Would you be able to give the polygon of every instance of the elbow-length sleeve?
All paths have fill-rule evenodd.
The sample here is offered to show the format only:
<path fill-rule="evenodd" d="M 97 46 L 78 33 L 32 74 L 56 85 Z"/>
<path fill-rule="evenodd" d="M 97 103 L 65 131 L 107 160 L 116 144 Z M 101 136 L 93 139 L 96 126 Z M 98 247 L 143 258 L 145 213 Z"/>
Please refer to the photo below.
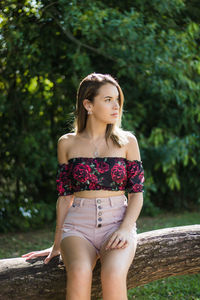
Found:
<path fill-rule="evenodd" d="M 69 195 L 73 194 L 72 181 L 71 183 L 70 173 L 70 169 L 69 164 L 65 164 L 66 163 L 62 164 L 58 164 L 57 167 L 56 184 L 57 189 L 58 193 L 58 196 L 62 196 Z"/>
<path fill-rule="evenodd" d="M 144 171 L 142 163 L 142 161 L 136 160 L 132 160 L 134 161 L 127 160 L 127 182 L 126 189 L 128 193 L 133 193 L 144 192 L 144 184 L 143 184 L 145 180 L 144 175 Z"/>

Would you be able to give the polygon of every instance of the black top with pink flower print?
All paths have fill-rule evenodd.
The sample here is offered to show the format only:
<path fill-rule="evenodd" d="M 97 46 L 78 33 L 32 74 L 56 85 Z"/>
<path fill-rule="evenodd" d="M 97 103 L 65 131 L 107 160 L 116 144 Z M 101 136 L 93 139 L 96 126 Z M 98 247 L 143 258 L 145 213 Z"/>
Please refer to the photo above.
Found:
<path fill-rule="evenodd" d="M 144 192 L 143 188 L 144 176 L 144 172 L 142 164 L 142 161 L 136 160 L 132 161 L 122 157 L 98 157 L 94 158 L 80 157 L 76 157 L 68 160 L 68 164 L 58 164 L 58 167 L 56 179 L 58 195 L 59 196 L 71 195 L 75 192 L 86 190 L 108 190 L 112 191 L 125 190 L 129 193 L 133 193 Z"/>

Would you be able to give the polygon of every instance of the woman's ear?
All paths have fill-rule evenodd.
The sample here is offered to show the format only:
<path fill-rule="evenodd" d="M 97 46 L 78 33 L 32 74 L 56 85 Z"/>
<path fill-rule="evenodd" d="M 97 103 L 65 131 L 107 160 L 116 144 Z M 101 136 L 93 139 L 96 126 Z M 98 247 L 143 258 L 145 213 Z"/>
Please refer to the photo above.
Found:
<path fill-rule="evenodd" d="M 83 100 L 83 105 L 86 110 L 91 110 L 92 106 L 92 104 L 90 100 L 86 99 Z"/>

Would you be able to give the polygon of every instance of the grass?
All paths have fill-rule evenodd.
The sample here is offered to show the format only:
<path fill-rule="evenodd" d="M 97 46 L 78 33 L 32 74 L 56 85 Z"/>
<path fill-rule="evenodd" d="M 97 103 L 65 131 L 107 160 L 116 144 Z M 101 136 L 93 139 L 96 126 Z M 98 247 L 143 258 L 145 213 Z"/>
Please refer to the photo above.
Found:
<path fill-rule="evenodd" d="M 130 300 L 134 299 L 141 300 L 162 300 L 166 299 L 181 300 L 200 300 L 200 274 L 196 274 L 192 275 L 185 275 L 174 277 L 170 277 L 165 279 L 161 279 L 139 287 L 137 287 L 128 291 L 128 299 Z M 54 235 L 54 228 L 51 226 L 35 231 L 15 233 L 3 234 L 0 235 L 0 259 L 6 258 L 17 257 L 21 256 L 21 255 L 30 251 L 48 248 L 52 243 Z M 178 214 L 168 213 L 163 213 L 155 217 L 142 217 L 140 216 L 137 222 L 138 233 L 153 230 L 170 227 L 183 226 L 188 225 L 199 224 L 200 218 L 199 212 L 182 212 Z"/>
<path fill-rule="evenodd" d="M 165 279 L 161 279 L 139 287 L 129 290 L 128 295 L 129 300 L 135 299 L 140 300 L 162 300 L 166 299 L 181 300 L 200 300 L 200 274 L 196 274 L 192 275 L 186 275 L 170 277 Z M 164 228 L 191 225 L 200 223 L 200 212 L 183 212 L 181 213 L 173 214 L 165 213 L 161 214 L 154 218 L 150 217 L 143 217 L 138 219 L 137 224 L 138 229 L 138 233 Z"/>
<path fill-rule="evenodd" d="M 192 275 L 185 275 L 174 277 L 170 277 L 166 279 L 157 280 L 157 281 L 129 290 L 128 295 L 129 300 L 133 299 L 144 300 L 162 300 L 166 299 L 177 300 L 200 300 L 200 284 L 199 286 L 200 278 L 200 274 L 196 274 Z"/>

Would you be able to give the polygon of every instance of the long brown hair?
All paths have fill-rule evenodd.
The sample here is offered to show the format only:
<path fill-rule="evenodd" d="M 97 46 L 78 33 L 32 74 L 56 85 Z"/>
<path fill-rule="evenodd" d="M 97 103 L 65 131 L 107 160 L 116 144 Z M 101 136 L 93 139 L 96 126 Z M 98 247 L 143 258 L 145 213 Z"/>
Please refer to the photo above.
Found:
<path fill-rule="evenodd" d="M 114 124 L 107 124 L 105 136 L 106 142 L 110 137 L 114 144 L 121 148 L 124 145 L 128 142 L 126 133 L 129 131 L 124 131 L 121 127 L 121 121 L 123 109 L 124 97 L 122 90 L 118 83 L 116 79 L 115 79 L 109 74 L 103 74 L 94 72 L 86 76 L 80 83 L 77 91 L 76 102 L 76 108 L 74 114 L 75 117 L 73 125 L 73 132 L 80 133 L 85 129 L 88 115 L 86 110 L 83 104 L 83 99 L 87 99 L 93 102 L 95 97 L 98 95 L 98 91 L 100 87 L 108 83 L 112 84 L 118 89 L 119 95 L 119 116 L 117 122 Z"/>

